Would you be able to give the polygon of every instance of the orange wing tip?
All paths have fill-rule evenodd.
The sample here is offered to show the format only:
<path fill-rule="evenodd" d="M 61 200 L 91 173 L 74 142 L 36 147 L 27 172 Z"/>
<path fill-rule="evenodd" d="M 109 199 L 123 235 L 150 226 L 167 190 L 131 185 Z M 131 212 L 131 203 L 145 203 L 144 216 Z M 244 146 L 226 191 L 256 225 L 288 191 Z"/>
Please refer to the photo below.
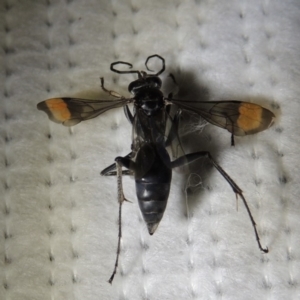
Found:
<path fill-rule="evenodd" d="M 259 105 L 251 103 L 245 102 L 241 102 L 239 109 L 239 116 L 237 120 L 237 123 L 240 128 L 245 131 L 246 134 L 253 134 L 264 130 L 269 128 L 273 124 L 275 119 L 275 115 L 270 111 L 266 109 Z"/>
<path fill-rule="evenodd" d="M 68 123 L 72 116 L 67 104 L 67 102 L 62 98 L 52 98 L 54 99 L 49 99 L 44 101 L 37 104 L 38 109 L 43 111 L 48 115 L 49 119 L 57 123 Z"/>

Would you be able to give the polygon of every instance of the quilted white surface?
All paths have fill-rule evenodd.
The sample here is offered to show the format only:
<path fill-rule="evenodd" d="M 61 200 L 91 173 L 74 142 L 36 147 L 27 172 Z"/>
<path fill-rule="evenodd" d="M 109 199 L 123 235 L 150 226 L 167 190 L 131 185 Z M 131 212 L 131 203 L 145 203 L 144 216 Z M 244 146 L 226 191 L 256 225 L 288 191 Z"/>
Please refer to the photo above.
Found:
<path fill-rule="evenodd" d="M 1 0 L 0 13 L 1 72 L 0 131 L 1 182 L 0 187 L 0 299 L 87 299 L 296 299 L 300 299 L 300 210 L 299 189 L 300 37 L 300 2 L 296 0 L 160 1 L 127 1 L 67 0 L 29 1 Z M 235 195 L 223 178 L 203 161 L 194 165 L 193 172 L 198 172 L 200 182 L 186 202 L 184 190 L 188 177 L 175 171 L 167 210 L 157 232 L 150 237 L 140 216 L 132 178 L 124 178 L 125 194 L 133 203 L 125 203 L 123 211 L 123 235 L 119 269 L 112 286 L 107 283 L 113 269 L 118 234 L 117 221 L 116 178 L 102 178 L 98 173 L 118 156 L 130 152 L 131 129 L 121 109 L 109 112 L 96 119 L 82 123 L 70 129 L 50 122 L 44 114 L 36 110 L 36 104 L 45 99 L 57 96 L 75 96 L 84 98 L 103 99 L 108 98 L 100 89 L 99 77 L 104 75 L 107 87 L 128 96 L 127 86 L 135 76 L 119 76 L 109 71 L 109 63 L 119 60 L 131 61 L 137 69 L 144 69 L 144 59 L 156 52 L 166 59 L 167 70 L 165 76 L 172 72 L 177 78 L 180 98 L 206 100 L 237 99 L 256 102 L 272 110 L 276 115 L 276 123 L 271 129 L 254 136 L 236 138 L 236 147 L 230 147 L 230 133 L 210 125 L 192 135 L 188 147 L 192 151 L 208 150 L 243 190 L 257 224 L 263 246 L 269 246 L 270 254 L 262 254 L 258 249 L 250 222 L 242 202 L 236 212 Z"/>

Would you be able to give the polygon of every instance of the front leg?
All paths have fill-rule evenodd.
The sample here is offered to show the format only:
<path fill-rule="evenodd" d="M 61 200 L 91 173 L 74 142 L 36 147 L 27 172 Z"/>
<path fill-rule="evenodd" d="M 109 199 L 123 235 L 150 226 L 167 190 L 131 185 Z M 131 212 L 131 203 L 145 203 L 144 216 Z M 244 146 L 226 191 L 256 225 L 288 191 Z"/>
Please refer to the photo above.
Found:
<path fill-rule="evenodd" d="M 120 99 L 125 97 L 122 96 L 118 93 L 114 91 L 106 89 L 104 86 L 104 78 L 102 77 L 100 78 L 101 86 L 102 90 L 107 93 L 111 96 L 116 97 L 114 98 L 118 98 Z"/>

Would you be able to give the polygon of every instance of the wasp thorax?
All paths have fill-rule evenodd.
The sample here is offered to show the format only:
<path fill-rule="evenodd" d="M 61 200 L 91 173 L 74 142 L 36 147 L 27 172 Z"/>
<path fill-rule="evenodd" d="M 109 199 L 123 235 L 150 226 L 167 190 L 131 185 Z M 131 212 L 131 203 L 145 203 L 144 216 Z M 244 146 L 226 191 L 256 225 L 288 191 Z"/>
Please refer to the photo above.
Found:
<path fill-rule="evenodd" d="M 142 109 L 147 115 L 151 115 L 155 113 L 164 107 L 163 95 L 160 90 L 155 89 L 151 88 L 147 88 L 140 90 L 136 95 L 135 99 L 137 99 L 135 103 L 137 107 Z"/>

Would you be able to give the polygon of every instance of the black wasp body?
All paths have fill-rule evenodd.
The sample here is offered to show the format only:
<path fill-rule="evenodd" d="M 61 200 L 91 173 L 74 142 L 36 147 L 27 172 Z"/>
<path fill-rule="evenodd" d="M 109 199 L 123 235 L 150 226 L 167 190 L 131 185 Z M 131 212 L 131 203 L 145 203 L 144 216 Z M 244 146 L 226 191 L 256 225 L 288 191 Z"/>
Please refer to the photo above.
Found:
<path fill-rule="evenodd" d="M 165 146 L 167 112 L 165 108 L 165 103 L 163 94 L 160 89 L 161 87 L 161 79 L 155 76 L 147 77 L 144 73 L 140 78 L 130 84 L 129 90 L 134 96 L 135 115 L 127 118 L 132 121 L 133 127 L 133 134 L 132 153 L 126 158 L 117 157 L 117 161 L 133 172 L 135 179 L 137 197 L 142 214 L 148 228 L 149 233 L 152 235 L 157 227 L 162 218 L 166 207 L 169 194 L 172 175 L 171 164 L 170 158 Z M 127 116 L 131 113 L 127 110 Z M 104 170 L 101 174 L 106 175 Z"/>
<path fill-rule="evenodd" d="M 93 118 L 113 108 L 123 107 L 126 117 L 132 125 L 132 139 L 131 152 L 124 157 L 116 157 L 115 162 L 100 173 L 106 176 L 117 175 L 119 210 L 119 232 L 117 256 L 113 273 L 109 280 L 111 284 L 117 269 L 120 250 L 122 205 L 125 200 L 122 184 L 122 175 L 133 174 L 135 179 L 136 192 L 140 208 L 150 234 L 153 234 L 162 218 L 166 207 L 169 195 L 173 168 L 187 164 L 206 156 L 229 184 L 236 195 L 242 199 L 252 223 L 259 249 L 268 253 L 268 249 L 261 246 L 255 222 L 241 190 L 225 171 L 221 168 L 207 151 L 202 151 L 189 154 L 185 154 L 171 161 L 167 148 L 175 141 L 180 147 L 180 141 L 178 135 L 178 129 L 181 110 L 196 113 L 212 124 L 228 130 L 231 134 L 231 144 L 234 145 L 234 135 L 240 136 L 257 133 L 266 129 L 272 125 L 275 116 L 272 112 L 256 104 L 239 101 L 190 101 L 174 99 L 170 96 L 165 97 L 161 90 L 162 83 L 159 76 L 165 69 L 165 60 L 160 56 L 156 54 L 148 57 L 145 63 L 147 70 L 151 71 L 147 65 L 149 59 L 156 57 L 162 61 L 162 69 L 155 74 L 148 74 L 147 72 L 134 70 L 122 71 L 115 69 L 115 65 L 123 64 L 132 67 L 130 63 L 119 61 L 111 64 L 111 71 L 121 74 L 133 73 L 138 75 L 138 79 L 129 84 L 128 89 L 132 94 L 132 98 L 126 98 L 111 90 L 107 90 L 104 86 L 104 79 L 101 77 L 101 86 L 104 91 L 118 99 L 112 100 L 92 100 L 72 98 L 56 98 L 45 100 L 37 105 L 38 109 L 45 111 L 52 121 L 68 126 L 73 126 L 82 121 Z M 128 104 L 134 104 L 133 114 L 129 109 Z M 175 108 L 175 112 L 170 113 L 172 104 Z"/>

